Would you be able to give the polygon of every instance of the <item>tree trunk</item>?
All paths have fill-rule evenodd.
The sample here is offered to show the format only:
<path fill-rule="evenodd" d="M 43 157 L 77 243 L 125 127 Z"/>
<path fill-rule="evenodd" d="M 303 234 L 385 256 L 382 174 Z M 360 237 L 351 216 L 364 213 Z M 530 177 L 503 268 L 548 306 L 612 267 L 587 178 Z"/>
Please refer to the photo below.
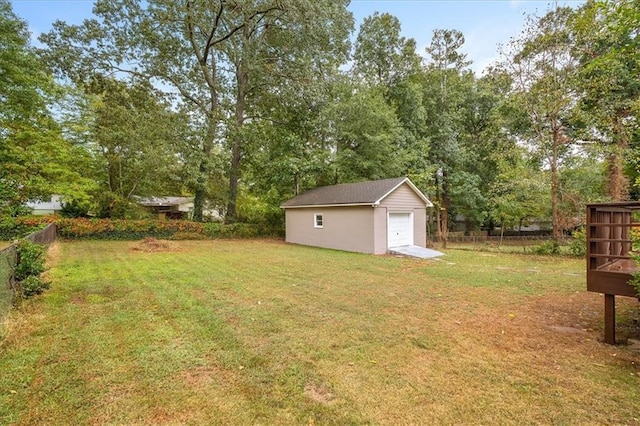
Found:
<path fill-rule="evenodd" d="M 215 111 L 212 106 L 210 114 L 208 128 L 203 145 L 202 150 L 203 157 L 200 161 L 200 164 L 198 170 L 199 177 L 195 184 L 194 201 L 193 220 L 197 222 L 203 222 L 203 212 L 207 195 L 207 185 L 209 181 L 209 161 L 213 148 L 216 132 L 216 128 Z"/>
<path fill-rule="evenodd" d="M 559 241 L 561 237 L 560 215 L 559 208 L 559 177 L 556 163 L 551 166 L 551 196 L 552 218 L 552 236 L 555 241 Z"/>
<path fill-rule="evenodd" d="M 243 140 L 242 129 L 244 121 L 249 75 L 244 59 L 240 58 L 236 66 L 236 94 L 235 117 L 235 125 L 229 173 L 229 198 L 225 220 L 226 223 L 232 223 L 236 221 L 237 215 L 237 207 L 238 185 L 240 177 L 240 169 L 242 157 L 242 152 Z M 245 40 L 248 38 L 248 26 L 245 26 L 244 34 Z"/>
<path fill-rule="evenodd" d="M 442 240 L 442 246 L 445 250 L 447 248 L 448 230 L 448 213 L 446 208 L 442 208 L 441 217 L 441 231 L 440 229 Z"/>
<path fill-rule="evenodd" d="M 554 251 L 559 247 L 559 243 L 562 236 L 561 221 L 559 206 L 560 183 L 558 166 L 559 162 L 559 149 L 563 139 L 560 128 L 554 128 L 552 136 L 552 156 L 550 160 L 551 186 L 552 227 L 552 236 L 554 243 Z"/>
<path fill-rule="evenodd" d="M 629 145 L 629 142 L 621 118 L 617 115 L 614 119 L 613 132 L 615 143 L 613 150 L 608 159 L 608 168 L 607 172 L 608 176 L 608 194 L 612 201 L 626 201 L 629 197 L 629 183 L 627 178 L 624 174 L 624 157 Z"/>
<path fill-rule="evenodd" d="M 237 201 L 239 177 L 239 171 L 241 160 L 241 136 L 234 136 L 234 140 L 232 148 L 232 155 L 229 174 L 229 198 L 227 206 L 227 212 L 225 218 L 225 223 L 235 223 L 237 216 Z"/>
<path fill-rule="evenodd" d="M 436 215 L 436 235 L 437 241 L 442 242 L 441 223 L 441 210 L 439 204 L 440 203 L 436 203 L 435 209 Z"/>
<path fill-rule="evenodd" d="M 198 186 L 195 191 L 194 198 L 194 207 L 192 220 L 199 222 L 203 222 L 203 216 L 204 204 L 206 196 L 206 191 L 204 187 Z"/>
<path fill-rule="evenodd" d="M 443 244 L 443 248 L 447 249 L 448 229 L 448 213 L 450 209 L 451 201 L 449 196 L 448 187 L 448 178 L 447 180 L 448 173 L 443 169 L 442 176 L 442 201 L 441 224 L 441 228 L 440 230 Z"/>

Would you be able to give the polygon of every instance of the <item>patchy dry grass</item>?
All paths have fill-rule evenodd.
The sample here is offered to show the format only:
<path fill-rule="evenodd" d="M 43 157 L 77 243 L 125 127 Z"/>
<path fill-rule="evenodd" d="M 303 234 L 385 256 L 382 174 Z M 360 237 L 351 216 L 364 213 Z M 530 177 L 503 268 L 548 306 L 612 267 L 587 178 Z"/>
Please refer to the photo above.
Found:
<path fill-rule="evenodd" d="M 11 315 L 8 331 L 0 347 L 0 424 L 550 424 L 638 424 L 639 356 L 624 347 L 602 345 L 602 296 L 585 292 L 584 262 L 580 260 L 450 250 L 442 261 L 429 261 L 387 256 L 379 257 L 289 245 L 273 241 L 180 241 L 173 252 L 134 252 L 123 242 L 83 242 L 59 244 L 54 268 L 49 273 L 53 288 Z M 621 339 L 632 330 L 638 304 L 634 299 L 619 298 Z"/>

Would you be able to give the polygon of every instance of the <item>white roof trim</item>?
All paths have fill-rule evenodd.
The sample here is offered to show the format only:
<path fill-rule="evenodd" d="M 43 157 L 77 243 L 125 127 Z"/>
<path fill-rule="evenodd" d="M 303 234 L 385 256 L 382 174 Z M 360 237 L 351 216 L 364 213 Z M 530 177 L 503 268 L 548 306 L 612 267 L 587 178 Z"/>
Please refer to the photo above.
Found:
<path fill-rule="evenodd" d="M 405 178 L 375 202 L 375 205 L 379 205 L 382 201 L 385 198 L 393 192 L 400 186 L 406 182 L 412 190 L 424 201 L 427 207 L 433 207 L 433 205 L 412 182 L 407 178 Z"/>
<path fill-rule="evenodd" d="M 369 202 L 367 203 L 360 203 L 338 204 L 328 204 L 316 205 L 312 204 L 308 205 L 290 206 L 281 205 L 280 208 L 286 209 L 301 208 L 311 208 L 318 207 L 316 208 L 337 207 L 344 207 L 365 206 L 369 206 L 374 207 L 378 204 L 373 204 Z"/>

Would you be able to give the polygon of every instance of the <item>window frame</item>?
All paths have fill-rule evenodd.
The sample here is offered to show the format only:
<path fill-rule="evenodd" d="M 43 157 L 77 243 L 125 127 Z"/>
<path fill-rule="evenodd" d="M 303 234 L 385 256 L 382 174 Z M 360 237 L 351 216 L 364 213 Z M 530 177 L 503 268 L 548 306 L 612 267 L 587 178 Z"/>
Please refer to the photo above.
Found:
<path fill-rule="evenodd" d="M 323 229 L 324 227 L 324 214 L 322 213 L 314 213 L 313 220 L 313 224 L 315 229 Z"/>

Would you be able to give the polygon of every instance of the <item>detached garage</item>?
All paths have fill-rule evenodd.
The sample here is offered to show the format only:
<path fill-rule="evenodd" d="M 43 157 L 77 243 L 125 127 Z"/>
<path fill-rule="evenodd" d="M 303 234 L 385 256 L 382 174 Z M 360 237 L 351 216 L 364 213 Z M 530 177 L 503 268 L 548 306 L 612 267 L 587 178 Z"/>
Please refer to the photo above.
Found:
<path fill-rule="evenodd" d="M 415 245 L 421 247 L 426 247 L 426 207 L 432 207 L 432 203 L 422 194 L 407 177 L 329 186 L 316 188 L 299 195 L 283 203 L 281 208 L 285 209 L 286 227 L 286 241 L 292 243 L 366 253 L 383 254 L 394 247 Z"/>

